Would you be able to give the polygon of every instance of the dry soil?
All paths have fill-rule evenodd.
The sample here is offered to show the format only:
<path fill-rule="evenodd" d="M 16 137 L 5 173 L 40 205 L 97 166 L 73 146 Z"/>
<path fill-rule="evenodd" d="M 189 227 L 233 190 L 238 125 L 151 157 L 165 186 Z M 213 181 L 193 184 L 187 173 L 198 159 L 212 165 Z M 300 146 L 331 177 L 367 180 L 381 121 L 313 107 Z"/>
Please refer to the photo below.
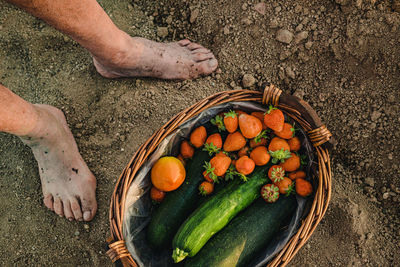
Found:
<path fill-rule="evenodd" d="M 63 110 L 84 158 L 98 179 L 99 212 L 91 223 L 71 223 L 55 215 L 43 206 L 37 166 L 31 152 L 17 137 L 0 132 L 0 262 L 5 266 L 111 266 L 105 254 L 105 240 L 108 235 L 108 204 L 116 179 L 135 151 L 153 132 L 180 110 L 215 92 L 246 87 L 256 89 L 262 82 L 269 82 L 308 101 L 318 112 L 338 142 L 332 154 L 332 164 L 334 173 L 332 202 L 326 216 L 310 240 L 291 262 L 291 266 L 400 266 L 400 260 L 400 151 L 400 104 L 400 1 L 358 0 L 289 1 L 200 0 L 186 1 L 150 0 L 122 1 L 100 0 L 101 4 L 117 25 L 130 34 L 165 42 L 187 38 L 199 42 L 213 51 L 220 62 L 219 73 L 195 81 L 171 82 L 149 79 L 105 79 L 95 71 L 89 54 L 72 40 L 41 21 L 4 2 L 0 1 L 0 82 L 30 102 L 51 104 Z"/>

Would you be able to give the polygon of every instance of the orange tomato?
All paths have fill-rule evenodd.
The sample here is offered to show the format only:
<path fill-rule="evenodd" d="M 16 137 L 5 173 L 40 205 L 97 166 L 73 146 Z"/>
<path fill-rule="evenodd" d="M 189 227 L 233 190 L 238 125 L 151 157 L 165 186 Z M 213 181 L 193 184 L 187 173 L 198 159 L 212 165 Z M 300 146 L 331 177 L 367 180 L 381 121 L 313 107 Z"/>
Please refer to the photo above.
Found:
<path fill-rule="evenodd" d="M 251 160 L 252 158 L 253 160 L 257 166 L 262 166 L 266 164 L 267 164 L 270 159 L 270 156 L 266 147 L 264 146 L 259 146 L 257 147 L 251 151 L 250 156 Z"/>
<path fill-rule="evenodd" d="M 240 130 L 244 137 L 248 138 L 249 139 L 253 138 L 260 134 L 262 130 L 262 125 L 261 121 L 257 118 L 251 115 L 244 114 L 240 114 L 242 115 L 239 115 L 239 126 Z"/>
<path fill-rule="evenodd" d="M 190 145 L 188 141 L 185 140 L 181 142 L 180 150 L 182 157 L 188 159 L 193 157 L 194 153 L 194 148 Z"/>
<path fill-rule="evenodd" d="M 300 157 L 293 153 L 291 153 L 291 157 L 286 159 L 285 160 L 284 162 L 280 164 L 285 170 L 285 171 L 290 172 L 296 171 L 300 166 L 301 164 Z"/>
<path fill-rule="evenodd" d="M 252 112 L 251 115 L 258 118 L 262 123 L 262 130 L 264 130 L 268 128 L 265 124 L 264 121 L 264 113 L 262 112 Z"/>
<path fill-rule="evenodd" d="M 167 156 L 168 157 L 163 157 L 158 160 L 154 165 L 151 171 L 151 180 L 153 185 L 158 189 L 165 192 L 172 191 L 178 188 L 184 181 L 186 176 L 186 172 L 184 167 L 181 161 L 175 157 Z"/>
<path fill-rule="evenodd" d="M 301 145 L 300 141 L 298 137 L 294 137 L 290 139 L 289 138 L 288 143 L 290 147 L 290 151 L 296 151 L 300 150 Z"/>
<path fill-rule="evenodd" d="M 227 152 L 237 151 L 244 147 L 246 145 L 246 141 L 242 134 L 238 131 L 236 131 L 236 132 L 228 134 L 228 135 L 223 146 L 223 150 Z"/>
<path fill-rule="evenodd" d="M 236 170 L 240 173 L 244 175 L 247 175 L 252 173 L 255 167 L 255 162 L 247 156 L 242 156 L 237 160 L 235 164 Z"/>
<path fill-rule="evenodd" d="M 150 194 L 151 199 L 154 201 L 159 203 L 162 202 L 165 197 L 165 192 L 159 190 L 153 186 L 151 189 Z"/>
<path fill-rule="evenodd" d="M 194 130 L 193 131 L 190 136 L 190 141 L 196 148 L 200 148 L 204 143 L 206 141 L 207 135 L 206 129 L 204 126 L 200 126 Z"/>

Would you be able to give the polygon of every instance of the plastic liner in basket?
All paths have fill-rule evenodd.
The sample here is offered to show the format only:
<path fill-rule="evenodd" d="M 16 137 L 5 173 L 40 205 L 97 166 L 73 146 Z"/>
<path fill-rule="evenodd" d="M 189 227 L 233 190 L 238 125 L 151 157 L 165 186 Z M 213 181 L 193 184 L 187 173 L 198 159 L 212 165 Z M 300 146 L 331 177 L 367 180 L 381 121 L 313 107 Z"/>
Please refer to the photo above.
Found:
<path fill-rule="evenodd" d="M 259 104 L 254 102 L 230 102 L 210 108 L 193 118 L 187 121 L 162 141 L 154 152 L 140 169 L 127 192 L 123 224 L 123 233 L 127 248 L 139 266 L 178 266 L 171 261 L 172 249 L 166 249 L 162 251 L 156 251 L 151 248 L 147 241 L 145 228 L 149 224 L 151 212 L 153 206 L 148 193 L 151 187 L 151 182 L 149 178 L 151 168 L 156 161 L 161 157 L 167 155 L 177 155 L 180 143 L 183 139 L 187 138 L 193 129 L 208 122 L 220 112 L 232 109 L 240 109 L 248 112 L 259 111 L 265 112 L 265 108 Z M 310 199 L 307 200 L 298 196 L 297 199 L 298 206 L 288 225 L 274 237 L 269 244 L 252 262 L 250 266 L 263 266 L 275 256 L 285 245 L 298 229 L 300 220 L 305 213 L 306 206 L 306 202 L 310 203 Z M 308 164 L 306 169 L 307 173 L 315 171 L 316 162 L 314 162 L 313 149 L 303 130 L 299 128 L 298 135 L 302 143 L 302 153 L 307 155 L 308 159 Z"/>

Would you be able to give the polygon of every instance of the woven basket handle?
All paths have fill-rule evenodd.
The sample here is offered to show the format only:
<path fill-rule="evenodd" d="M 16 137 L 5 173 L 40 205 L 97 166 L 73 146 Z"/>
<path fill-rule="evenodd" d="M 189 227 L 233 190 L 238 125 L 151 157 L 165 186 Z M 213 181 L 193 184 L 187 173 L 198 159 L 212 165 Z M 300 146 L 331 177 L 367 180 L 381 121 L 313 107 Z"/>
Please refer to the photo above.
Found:
<path fill-rule="evenodd" d="M 288 94 L 284 93 L 278 88 L 271 84 L 272 85 L 262 85 L 263 95 L 263 104 L 271 104 L 277 106 L 283 105 L 292 108 L 296 109 L 301 115 L 305 119 L 310 123 L 311 128 L 307 131 L 310 139 L 314 146 L 318 146 L 323 145 L 330 149 L 337 144 L 333 137 L 332 139 L 332 134 L 331 134 L 313 108 L 305 101 L 295 96 Z"/>

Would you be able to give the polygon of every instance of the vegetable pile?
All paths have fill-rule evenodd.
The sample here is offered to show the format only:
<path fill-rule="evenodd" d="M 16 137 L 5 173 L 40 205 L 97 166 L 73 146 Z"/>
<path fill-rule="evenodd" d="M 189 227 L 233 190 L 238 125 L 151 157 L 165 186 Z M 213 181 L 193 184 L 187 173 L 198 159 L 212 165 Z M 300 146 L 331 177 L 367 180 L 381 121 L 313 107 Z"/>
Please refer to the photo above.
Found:
<path fill-rule="evenodd" d="M 258 251 L 265 247 L 284 221 L 291 216 L 297 205 L 293 195 L 306 197 L 312 194 L 312 186 L 303 167 L 305 163 L 305 156 L 301 155 L 301 142 L 296 134 L 295 125 L 285 121 L 284 115 L 280 109 L 270 106 L 266 112 L 253 112 L 249 114 L 240 110 L 231 110 L 220 113 L 208 123 L 193 130 L 189 139 L 181 142 L 178 157 L 162 157 L 154 165 L 151 172 L 152 187 L 149 195 L 154 203 L 161 203 L 153 213 L 147 232 L 148 241 L 154 248 L 159 249 L 172 245 L 174 262 L 179 262 L 190 256 L 185 266 L 245 266 Z M 240 230 L 242 237 L 238 239 L 235 229 Z M 252 203 L 260 197 L 265 201 Z"/>

